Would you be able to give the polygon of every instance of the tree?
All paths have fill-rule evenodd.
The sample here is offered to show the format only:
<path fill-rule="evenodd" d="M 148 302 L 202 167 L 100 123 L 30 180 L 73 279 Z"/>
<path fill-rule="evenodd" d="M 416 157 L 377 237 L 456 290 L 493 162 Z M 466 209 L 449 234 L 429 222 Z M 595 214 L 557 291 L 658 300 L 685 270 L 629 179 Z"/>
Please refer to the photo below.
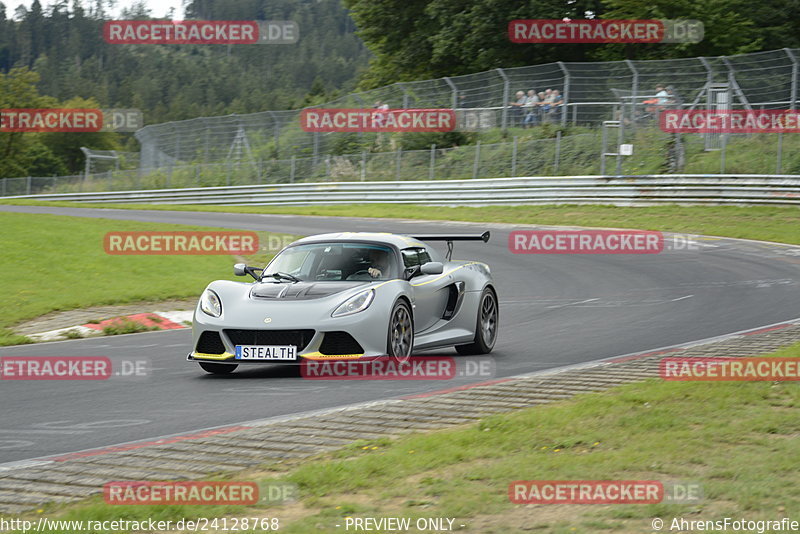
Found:
<path fill-rule="evenodd" d="M 506 68 L 564 61 L 583 62 L 602 60 L 640 59 L 659 59 L 737 54 L 800 45 L 800 17 L 797 10 L 797 0 L 762 0 L 757 4 L 743 0 L 561 0 L 412 0 L 401 3 L 390 0 L 344 0 L 357 24 L 358 34 L 375 55 L 366 74 L 361 79 L 360 86 L 366 89 L 396 82 L 480 72 L 500 67 Z M 705 38 L 701 43 L 665 44 L 520 44 L 511 42 L 507 34 L 508 23 L 515 19 L 595 19 L 697 19 L 705 23 Z"/>
<path fill-rule="evenodd" d="M 0 177 L 63 175 L 80 171 L 83 161 L 79 147 L 84 146 L 100 149 L 119 149 L 117 134 L 108 132 L 88 133 L 62 133 L 0 132 Z M 13 69 L 6 75 L 0 74 L 0 109 L 84 108 L 98 108 L 97 101 L 74 99 L 62 104 L 52 97 L 40 95 L 35 87 L 40 78 L 38 73 L 22 67 Z"/>

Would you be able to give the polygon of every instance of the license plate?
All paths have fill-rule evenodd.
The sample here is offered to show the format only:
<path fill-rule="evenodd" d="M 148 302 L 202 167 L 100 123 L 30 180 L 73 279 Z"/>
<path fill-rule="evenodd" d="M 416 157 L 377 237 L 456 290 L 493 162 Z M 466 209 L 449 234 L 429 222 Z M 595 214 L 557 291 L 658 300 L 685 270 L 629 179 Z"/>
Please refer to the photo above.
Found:
<path fill-rule="evenodd" d="M 246 360 L 284 361 L 294 361 L 298 358 L 296 357 L 297 347 L 293 345 L 283 346 L 260 345 L 251 346 L 236 345 L 235 350 L 235 359 Z"/>

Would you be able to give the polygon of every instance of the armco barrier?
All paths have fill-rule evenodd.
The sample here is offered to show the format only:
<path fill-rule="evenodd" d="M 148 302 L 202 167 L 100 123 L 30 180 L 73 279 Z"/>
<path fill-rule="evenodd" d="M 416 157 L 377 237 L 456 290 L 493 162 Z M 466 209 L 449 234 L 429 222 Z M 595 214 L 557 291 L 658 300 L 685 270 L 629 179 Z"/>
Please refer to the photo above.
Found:
<path fill-rule="evenodd" d="M 20 199 L 113 203 L 252 205 L 294 205 L 372 203 L 454 205 L 532 204 L 592 204 L 647 205 L 666 203 L 697 204 L 761 204 L 800 205 L 800 175 L 650 175 L 646 176 L 612 176 L 535 177 L 459 180 L 307 183 L 129 191 L 52 194 L 6 197 Z"/>

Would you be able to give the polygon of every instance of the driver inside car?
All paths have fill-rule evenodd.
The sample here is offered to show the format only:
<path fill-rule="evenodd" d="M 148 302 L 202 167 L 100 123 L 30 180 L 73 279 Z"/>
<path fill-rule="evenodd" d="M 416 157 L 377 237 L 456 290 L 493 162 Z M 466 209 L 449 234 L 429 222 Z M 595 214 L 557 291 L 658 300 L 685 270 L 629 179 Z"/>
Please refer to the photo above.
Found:
<path fill-rule="evenodd" d="M 356 264 L 360 264 L 357 271 L 346 278 L 348 280 L 368 280 L 386 278 L 390 273 L 389 251 L 377 249 L 371 249 L 363 250 L 363 255 L 353 260 Z"/>
<path fill-rule="evenodd" d="M 388 272 L 388 255 L 385 251 L 371 250 L 369 256 L 369 260 L 370 266 L 367 271 L 372 278 L 381 278 L 384 274 Z"/>

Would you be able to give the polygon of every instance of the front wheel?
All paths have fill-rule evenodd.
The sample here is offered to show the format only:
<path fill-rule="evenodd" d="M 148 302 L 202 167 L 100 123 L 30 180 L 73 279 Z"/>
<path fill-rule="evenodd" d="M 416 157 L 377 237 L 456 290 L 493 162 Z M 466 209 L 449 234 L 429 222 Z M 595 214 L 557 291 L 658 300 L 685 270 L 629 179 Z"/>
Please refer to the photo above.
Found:
<path fill-rule="evenodd" d="M 476 323 L 475 336 L 473 343 L 465 345 L 459 345 L 455 347 L 458 353 L 462 355 L 466 355 L 487 354 L 491 352 L 496 341 L 499 322 L 499 308 L 496 295 L 492 289 L 487 287 L 483 291 L 479 303 Z"/>
<path fill-rule="evenodd" d="M 233 364 L 226 364 L 203 362 L 199 362 L 200 367 L 207 372 L 213 374 L 229 374 L 233 372 L 239 365 Z"/>
<path fill-rule="evenodd" d="M 394 306 L 390 317 L 387 341 L 387 352 L 389 356 L 393 357 L 400 362 L 405 362 L 410 358 L 413 347 L 414 337 L 413 324 L 412 317 L 409 305 L 403 300 L 399 300 Z"/>

